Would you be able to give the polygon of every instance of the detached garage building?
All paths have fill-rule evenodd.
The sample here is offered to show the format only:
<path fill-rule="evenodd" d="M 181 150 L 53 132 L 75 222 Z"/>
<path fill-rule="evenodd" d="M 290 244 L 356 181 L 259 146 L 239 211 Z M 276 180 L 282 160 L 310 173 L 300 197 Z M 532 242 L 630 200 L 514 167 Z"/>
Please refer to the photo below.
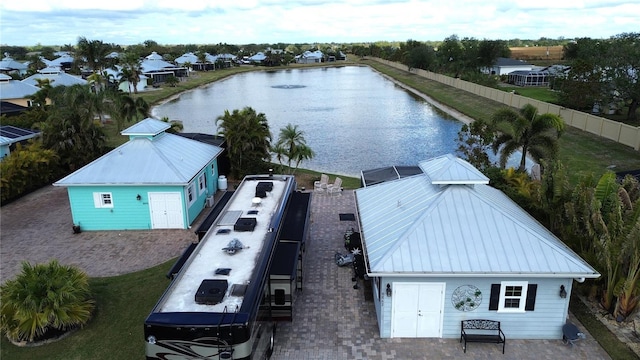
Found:
<path fill-rule="evenodd" d="M 171 125 L 148 117 L 120 133 L 129 137 L 129 141 L 52 185 L 67 187 L 74 226 L 79 226 L 81 230 L 119 230 L 188 228 L 207 205 L 212 205 L 213 196 L 217 190 L 218 169 L 217 158 L 223 149 L 219 147 L 165 132 Z"/>
<path fill-rule="evenodd" d="M 419 163 L 422 173 L 356 189 L 355 194 L 367 274 L 371 279 L 380 337 L 415 337 L 460 338 L 461 320 L 484 319 L 499 321 L 507 339 L 562 339 L 562 327 L 566 321 L 573 282 L 601 276 L 593 268 L 503 193 L 488 185 L 489 179 L 467 162 L 452 155 L 446 155 Z"/>

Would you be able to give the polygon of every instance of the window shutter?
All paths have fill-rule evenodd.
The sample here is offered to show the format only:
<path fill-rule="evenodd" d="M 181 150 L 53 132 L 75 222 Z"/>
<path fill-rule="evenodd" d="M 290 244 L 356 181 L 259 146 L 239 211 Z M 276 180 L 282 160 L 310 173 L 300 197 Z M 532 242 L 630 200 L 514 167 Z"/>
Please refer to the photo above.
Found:
<path fill-rule="evenodd" d="M 528 285 L 527 296 L 525 306 L 525 311 L 533 311 L 535 306 L 535 302 L 537 289 L 537 284 L 530 284 Z"/>
<path fill-rule="evenodd" d="M 101 193 L 97 192 L 95 192 L 93 193 L 94 207 L 96 208 L 100 208 L 104 207 L 102 205 Z"/>
<path fill-rule="evenodd" d="M 498 307 L 500 295 L 501 284 L 492 284 L 491 286 L 491 290 L 489 304 L 489 310 L 498 310 Z"/>

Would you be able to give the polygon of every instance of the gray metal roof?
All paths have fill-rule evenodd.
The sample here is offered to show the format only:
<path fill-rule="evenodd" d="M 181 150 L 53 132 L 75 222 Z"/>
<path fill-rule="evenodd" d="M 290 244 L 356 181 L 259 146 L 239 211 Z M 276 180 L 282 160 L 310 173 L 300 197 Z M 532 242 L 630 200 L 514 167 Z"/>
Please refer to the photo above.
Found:
<path fill-rule="evenodd" d="M 18 80 L 14 80 L 7 78 L 3 76 L 0 80 L 0 99 L 24 99 L 38 92 L 41 89 L 35 86 Z"/>
<path fill-rule="evenodd" d="M 151 118 L 147 118 L 137 123 L 122 131 L 121 132 L 122 135 L 133 136 L 137 135 L 144 136 L 154 136 L 170 128 L 171 126 L 169 123 Z"/>
<path fill-rule="evenodd" d="M 9 70 L 25 70 L 29 69 L 27 64 L 16 61 L 12 58 L 8 56 L 7 56 L 1 60 L 0 61 L 0 70 L 8 71 Z"/>
<path fill-rule="evenodd" d="M 426 274 L 439 276 L 526 275 L 569 277 L 599 277 L 598 273 L 554 235 L 500 191 L 484 184 L 453 183 L 445 185 L 435 183 L 429 175 L 430 170 L 425 173 L 358 189 L 355 193 L 365 253 L 371 273 L 398 274 Z M 447 168 L 442 164 L 445 159 L 452 163 L 448 168 L 459 168 L 461 160 L 445 156 L 421 163 L 423 169 Z"/>
<path fill-rule="evenodd" d="M 420 162 L 419 165 L 423 172 L 427 174 L 430 179 L 432 184 L 488 184 L 490 179 L 466 161 L 456 157 L 450 153 L 427 161 Z"/>
<path fill-rule="evenodd" d="M 53 185 L 60 186 L 107 185 L 186 185 L 214 158 L 222 152 L 222 148 L 168 133 L 162 133 L 153 138 L 138 137 L 131 140 L 57 182 Z"/>
<path fill-rule="evenodd" d="M 49 79 L 51 87 L 62 86 L 70 86 L 78 84 L 83 85 L 87 84 L 87 81 L 79 77 L 68 74 L 56 68 L 41 69 L 39 73 L 35 74 L 21 81 L 30 85 L 37 86 L 38 84 L 37 79 Z"/>

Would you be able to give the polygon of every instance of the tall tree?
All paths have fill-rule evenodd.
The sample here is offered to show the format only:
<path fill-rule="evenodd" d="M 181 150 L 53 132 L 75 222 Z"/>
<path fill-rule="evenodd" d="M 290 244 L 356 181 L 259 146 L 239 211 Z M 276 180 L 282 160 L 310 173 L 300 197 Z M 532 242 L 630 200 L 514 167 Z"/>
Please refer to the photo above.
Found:
<path fill-rule="evenodd" d="M 107 57 L 110 51 L 109 45 L 104 43 L 100 40 L 89 40 L 84 37 L 79 37 L 77 45 L 77 57 L 79 57 L 78 61 L 89 67 L 94 73 L 102 71 L 108 62 Z"/>
<path fill-rule="evenodd" d="M 53 105 L 47 120 L 41 126 L 43 143 L 45 147 L 56 151 L 61 160 L 61 164 L 68 170 L 74 170 L 88 163 L 104 153 L 106 144 L 106 137 L 99 123 L 94 119 L 101 115 L 104 110 L 104 99 L 102 94 L 95 94 L 91 92 L 88 86 L 75 85 L 70 87 L 59 86 L 54 88 L 51 95 Z"/>
<path fill-rule="evenodd" d="M 128 52 L 124 54 L 121 60 L 122 69 L 119 75 L 121 76 L 121 81 L 125 81 L 129 84 L 128 88 L 130 94 L 132 87 L 134 94 L 138 94 L 138 90 L 137 86 L 140 81 L 140 77 L 142 73 L 141 61 L 137 54 L 133 52 Z"/>
<path fill-rule="evenodd" d="M 311 148 L 307 146 L 304 136 L 304 131 L 300 130 L 297 125 L 287 124 L 285 127 L 280 129 L 279 138 L 272 150 L 276 155 L 279 161 L 286 157 L 287 161 L 287 166 L 293 174 L 302 161 L 313 158 L 314 154 Z M 292 162 L 294 163 L 294 167 L 292 167 Z"/>
<path fill-rule="evenodd" d="M 529 154 L 538 164 L 544 159 L 552 160 L 556 157 L 558 146 L 557 142 L 564 129 L 564 123 L 558 115 L 547 113 L 541 115 L 533 105 L 527 104 L 518 111 L 508 108 L 501 109 L 492 115 L 493 125 L 498 132 L 492 146 L 495 153 L 500 152 L 500 166 L 504 168 L 510 156 L 519 149 L 522 153 L 518 170 L 526 171 L 526 158 Z"/>
<path fill-rule="evenodd" d="M 605 98 L 609 99 L 613 101 L 620 100 L 627 106 L 627 120 L 632 121 L 638 121 L 637 112 L 640 105 L 640 32 L 635 33 L 625 33 L 617 35 L 612 39 L 612 43 L 608 50 L 606 58 L 607 62 L 604 68 L 607 75 L 606 80 L 611 82 L 611 87 L 605 86 Z"/>
<path fill-rule="evenodd" d="M 266 116 L 262 113 L 257 113 L 252 107 L 246 107 L 241 110 L 236 109 L 231 112 L 225 110 L 224 114 L 220 116 L 216 119 L 218 129 L 217 133 L 225 138 L 229 157 L 231 164 L 231 175 L 237 177 L 251 173 L 260 172 L 264 170 L 266 162 L 271 158 L 269 153 L 271 136 Z"/>

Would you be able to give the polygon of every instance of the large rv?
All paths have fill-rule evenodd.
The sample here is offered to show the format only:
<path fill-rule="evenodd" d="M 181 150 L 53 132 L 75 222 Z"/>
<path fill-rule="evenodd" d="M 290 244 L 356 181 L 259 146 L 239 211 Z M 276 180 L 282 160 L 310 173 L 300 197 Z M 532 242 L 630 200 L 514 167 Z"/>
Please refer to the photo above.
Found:
<path fill-rule="evenodd" d="M 296 191 L 295 177 L 288 175 L 250 175 L 244 178 L 197 244 L 188 249 L 169 274 L 172 281 L 147 318 L 144 327 L 147 359 L 267 359 L 273 351 L 275 325 L 272 310 L 272 305 L 282 303 L 271 298 L 280 292 L 271 291 L 271 271 L 277 250 L 290 208 L 301 220 L 305 230 L 308 217 L 309 195 L 302 197 Z M 287 262 L 298 265 L 297 260 L 301 253 L 298 246 L 295 259 L 278 257 L 278 263 Z M 291 206 L 296 200 L 306 201 L 306 207 Z"/>

